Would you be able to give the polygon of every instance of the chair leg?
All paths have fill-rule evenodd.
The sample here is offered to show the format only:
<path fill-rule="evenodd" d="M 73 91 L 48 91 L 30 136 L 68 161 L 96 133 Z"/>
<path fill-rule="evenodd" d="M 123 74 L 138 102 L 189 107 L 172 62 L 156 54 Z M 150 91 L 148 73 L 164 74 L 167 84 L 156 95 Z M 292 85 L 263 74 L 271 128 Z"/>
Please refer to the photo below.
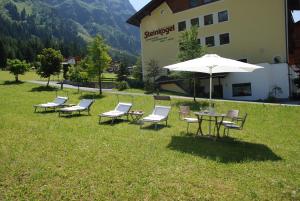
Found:
<path fill-rule="evenodd" d="M 187 135 L 189 132 L 189 123 L 187 123 Z"/>
<path fill-rule="evenodd" d="M 101 116 L 99 116 L 99 124 L 101 124 Z"/>

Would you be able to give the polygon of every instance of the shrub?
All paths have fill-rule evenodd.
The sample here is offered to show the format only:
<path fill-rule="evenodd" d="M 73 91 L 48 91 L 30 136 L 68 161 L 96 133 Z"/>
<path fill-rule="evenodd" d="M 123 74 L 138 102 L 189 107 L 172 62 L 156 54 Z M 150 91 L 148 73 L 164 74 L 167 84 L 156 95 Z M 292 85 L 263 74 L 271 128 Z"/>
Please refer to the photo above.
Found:
<path fill-rule="evenodd" d="M 153 83 L 152 83 L 148 80 L 144 83 L 145 87 L 144 85 L 144 91 L 145 89 L 146 93 L 153 93 L 155 91 L 155 87 Z"/>
<path fill-rule="evenodd" d="M 124 90 L 128 88 L 128 83 L 125 81 L 120 81 L 122 82 L 117 82 L 117 89 L 120 91 Z"/>

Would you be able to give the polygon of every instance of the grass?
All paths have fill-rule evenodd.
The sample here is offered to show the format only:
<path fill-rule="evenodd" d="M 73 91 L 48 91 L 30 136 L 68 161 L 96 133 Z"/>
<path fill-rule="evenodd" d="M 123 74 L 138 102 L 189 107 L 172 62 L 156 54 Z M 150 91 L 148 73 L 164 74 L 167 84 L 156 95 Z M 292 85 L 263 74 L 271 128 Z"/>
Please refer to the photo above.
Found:
<path fill-rule="evenodd" d="M 106 94 L 97 97 L 90 116 L 83 115 L 70 118 L 58 118 L 58 113 L 34 113 L 32 105 L 39 103 L 46 102 L 54 98 L 56 94 L 53 90 L 45 89 L 33 84 L 12 82 L 9 77 L 0 77 L 0 185 L 0 200 L 300 200 L 300 156 L 299 107 L 283 107 L 237 103 L 218 102 L 216 107 L 219 112 L 224 112 L 233 108 L 249 113 L 249 118 L 246 123 L 244 132 L 231 132 L 231 138 L 226 138 L 216 141 L 205 138 L 196 138 L 191 134 L 185 134 L 186 124 L 178 120 L 177 106 L 181 104 L 190 104 L 194 109 L 198 107 L 192 102 L 181 100 L 173 100 L 171 113 L 168 127 L 160 127 L 159 131 L 154 131 L 152 127 L 140 130 L 139 126 L 126 122 L 118 121 L 114 126 L 110 126 L 108 122 L 99 126 L 97 114 L 114 108 L 117 99 L 114 95 Z M 148 113 L 152 110 L 153 104 L 152 97 L 134 97 L 134 109 L 142 109 Z M 90 97 L 89 93 L 79 94 L 69 89 L 70 103 L 77 103 L 81 97 Z M 123 96 L 121 101 L 131 101 L 129 97 Z M 196 132 L 196 125 L 191 125 L 191 132 Z M 57 94 L 65 95 L 65 91 Z"/>
<path fill-rule="evenodd" d="M 19 78 L 22 82 L 22 80 L 25 81 L 32 80 L 45 81 L 49 80 L 47 78 L 43 78 L 38 75 L 35 71 L 30 71 L 24 74 L 25 75 L 20 75 Z M 10 79 L 14 79 L 14 76 L 7 71 L 1 71 L 0 69 L 0 80 L 3 80 L 7 78 Z M 110 73 L 103 73 L 103 77 L 106 78 L 116 78 L 116 74 Z M 53 81 L 61 81 L 62 77 L 62 74 L 58 76 L 51 76 L 50 80 Z"/>

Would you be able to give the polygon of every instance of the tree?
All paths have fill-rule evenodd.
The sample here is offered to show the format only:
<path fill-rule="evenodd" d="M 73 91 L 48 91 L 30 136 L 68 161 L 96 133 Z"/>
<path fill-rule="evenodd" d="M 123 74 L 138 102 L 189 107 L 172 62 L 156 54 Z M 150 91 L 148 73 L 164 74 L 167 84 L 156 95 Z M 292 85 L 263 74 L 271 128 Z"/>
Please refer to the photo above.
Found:
<path fill-rule="evenodd" d="M 98 35 L 94 38 L 93 42 L 89 45 L 88 50 L 88 57 L 90 65 L 89 66 L 89 75 L 92 76 L 96 75 L 98 77 L 99 89 L 99 93 L 102 94 L 102 85 L 101 83 L 102 79 L 101 77 L 104 69 L 108 67 L 109 63 L 111 62 L 111 58 L 108 53 L 109 48 L 102 37 Z"/>
<path fill-rule="evenodd" d="M 8 62 L 8 69 L 12 75 L 13 74 L 15 77 L 15 81 L 18 82 L 19 80 L 18 76 L 21 75 L 25 74 L 29 69 L 30 65 L 25 62 L 27 61 L 22 61 L 17 59 L 13 59 L 13 60 L 8 59 L 7 64 Z"/>
<path fill-rule="evenodd" d="M 153 88 L 155 91 L 158 87 L 156 85 L 155 81 L 157 77 L 161 74 L 162 70 L 157 61 L 153 59 L 152 59 L 147 63 L 146 72 L 146 79 L 147 77 L 146 85 L 149 85 L 145 88 L 149 88 L 149 89 Z M 157 92 L 158 94 L 158 91 Z"/>
<path fill-rule="evenodd" d="M 178 58 L 181 62 L 197 58 L 203 56 L 205 53 L 205 51 L 198 41 L 198 32 L 197 27 L 192 27 L 191 29 L 186 31 L 180 35 L 179 42 L 179 51 Z"/>
<path fill-rule="evenodd" d="M 133 69 L 133 77 L 139 81 L 143 81 L 143 75 L 142 64 L 141 57 L 138 57 L 137 61 L 134 68 Z"/>
<path fill-rule="evenodd" d="M 2 41 L 0 39 L 0 68 L 5 68 L 7 61 L 7 51 Z"/>
<path fill-rule="evenodd" d="M 179 49 L 178 60 L 182 62 L 200 57 L 204 55 L 205 53 L 205 49 L 199 44 L 198 39 L 198 28 L 194 25 L 191 29 L 186 31 L 180 35 L 179 42 Z M 194 101 L 196 101 L 196 84 L 197 80 L 196 77 L 196 73 L 194 73 L 194 90 L 193 88 L 194 94 Z M 192 77 L 191 73 L 181 73 L 182 78 L 190 78 Z"/>
<path fill-rule="evenodd" d="M 40 76 L 44 78 L 48 78 L 47 86 L 49 86 L 50 79 L 51 75 L 56 75 L 60 73 L 61 67 L 61 62 L 63 61 L 63 57 L 60 52 L 51 48 L 47 48 L 43 49 L 41 54 L 37 56 L 40 62 L 42 64 L 38 67 L 37 72 Z"/>
<path fill-rule="evenodd" d="M 125 61 L 122 61 L 118 70 L 117 75 L 117 80 L 120 81 L 126 81 L 129 74 L 128 68 L 128 64 L 127 61 L 123 60 Z"/>

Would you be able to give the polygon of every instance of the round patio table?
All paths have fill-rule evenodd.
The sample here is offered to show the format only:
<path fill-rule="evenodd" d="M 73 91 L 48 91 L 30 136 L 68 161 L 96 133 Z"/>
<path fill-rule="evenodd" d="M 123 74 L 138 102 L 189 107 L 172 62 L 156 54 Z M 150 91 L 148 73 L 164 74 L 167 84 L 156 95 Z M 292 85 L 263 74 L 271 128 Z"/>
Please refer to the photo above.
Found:
<path fill-rule="evenodd" d="M 209 134 L 207 135 L 211 136 L 211 123 L 214 122 L 217 133 L 217 136 L 215 137 L 219 138 L 220 136 L 220 130 L 223 120 L 226 115 L 227 114 L 221 114 L 213 112 L 195 112 L 194 114 L 197 116 L 198 120 L 198 126 L 197 135 L 199 135 L 199 132 L 202 136 L 203 134 L 202 125 L 203 121 L 209 121 Z"/>

